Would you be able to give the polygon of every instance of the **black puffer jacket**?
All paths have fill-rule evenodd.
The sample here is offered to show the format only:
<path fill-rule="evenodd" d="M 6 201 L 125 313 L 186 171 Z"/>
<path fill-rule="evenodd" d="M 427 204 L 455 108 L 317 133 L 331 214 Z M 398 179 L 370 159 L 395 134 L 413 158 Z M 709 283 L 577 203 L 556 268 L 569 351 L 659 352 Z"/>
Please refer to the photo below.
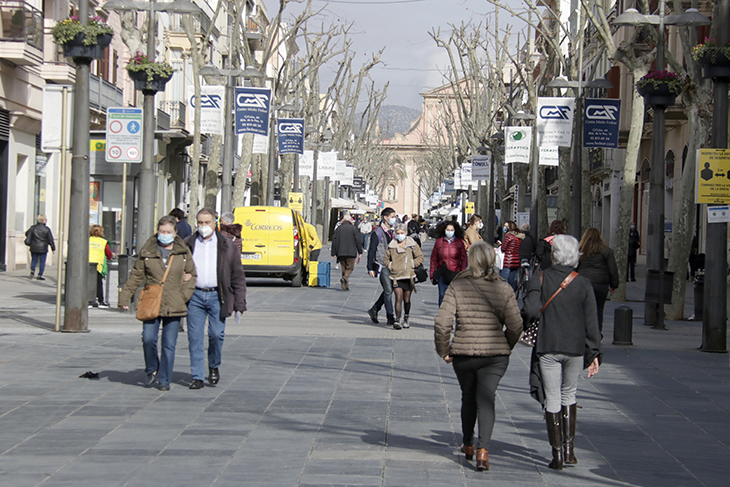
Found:
<path fill-rule="evenodd" d="M 27 238 L 30 234 L 30 252 L 36 254 L 44 254 L 48 252 L 48 247 L 49 245 L 54 253 L 56 249 L 53 236 L 51 230 L 47 227 L 45 223 L 37 223 L 28 229 L 25 234 Z"/>
<path fill-rule="evenodd" d="M 603 251 L 589 256 L 582 255 L 578 271 L 581 275 L 587 278 L 594 284 L 607 284 L 613 289 L 618 288 L 619 283 L 618 270 L 614 254 L 611 248 L 607 248 Z"/>
<path fill-rule="evenodd" d="M 523 311 L 530 323 L 540 317 L 536 347 L 537 355 L 552 353 L 584 357 L 584 366 L 588 367 L 596 357 L 601 357 L 600 347 L 601 337 L 598 325 L 596 302 L 592 285 L 588 279 L 579 275 L 549 303 L 541 318 L 539 313 L 543 306 L 557 290 L 562 282 L 574 269 L 567 266 L 555 264 L 542 272 L 542 288 L 539 279 L 530 279 Z"/>

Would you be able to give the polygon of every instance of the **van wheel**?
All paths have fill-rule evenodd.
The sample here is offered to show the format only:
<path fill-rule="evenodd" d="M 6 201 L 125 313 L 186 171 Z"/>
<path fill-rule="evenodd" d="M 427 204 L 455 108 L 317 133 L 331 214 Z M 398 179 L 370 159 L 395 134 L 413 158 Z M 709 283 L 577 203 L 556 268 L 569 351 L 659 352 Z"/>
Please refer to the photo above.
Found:
<path fill-rule="evenodd" d="M 291 281 L 292 283 L 292 287 L 300 287 L 302 286 L 303 278 L 303 269 L 304 268 L 300 267 L 299 271 L 293 276 Z"/>

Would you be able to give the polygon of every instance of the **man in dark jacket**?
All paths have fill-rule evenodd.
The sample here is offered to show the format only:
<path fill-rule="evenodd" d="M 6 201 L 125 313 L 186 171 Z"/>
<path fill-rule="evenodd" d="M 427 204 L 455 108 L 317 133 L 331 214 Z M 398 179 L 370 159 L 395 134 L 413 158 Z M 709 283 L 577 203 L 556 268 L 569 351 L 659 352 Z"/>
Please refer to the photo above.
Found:
<path fill-rule="evenodd" d="M 354 269 L 356 261 L 356 256 L 359 259 L 363 251 L 362 240 L 359 230 L 352 223 L 352 217 L 347 213 L 343 218 L 341 225 L 336 230 L 333 237 L 331 249 L 331 255 L 336 258 L 341 265 L 342 276 L 340 282 L 343 291 L 349 291 L 349 277 Z"/>
<path fill-rule="evenodd" d="M 49 245 L 54 254 L 56 250 L 54 240 L 51 230 L 46 226 L 47 220 L 44 214 L 37 215 L 37 223 L 29 228 L 25 234 L 26 238 L 25 242 L 30 248 L 31 255 L 30 278 L 34 277 L 36 265 L 37 263 L 39 266 L 38 280 L 46 280 L 43 276 L 46 260 Z"/>
<path fill-rule="evenodd" d="M 232 241 L 216 230 L 215 210 L 204 208 L 197 213 L 197 230 L 185 241 L 191 250 L 197 273 L 196 289 L 188 304 L 188 333 L 192 380 L 189 389 L 199 389 L 203 388 L 204 370 L 204 337 L 206 317 L 208 321 L 208 349 L 209 383 L 215 386 L 220 380 L 219 368 L 221 363 L 226 318 L 237 312 L 246 312 L 246 281 L 240 257 Z"/>
<path fill-rule="evenodd" d="M 178 208 L 174 208 L 170 213 L 170 215 L 176 218 L 177 222 L 176 228 L 178 237 L 179 236 L 184 240 L 192 234 L 192 230 L 190 224 L 187 223 L 184 212 Z"/>
<path fill-rule="evenodd" d="M 387 246 L 394 237 L 392 228 L 397 223 L 396 212 L 392 207 L 386 207 L 381 212 L 381 224 L 371 232 L 368 254 L 367 265 L 370 277 L 378 277 L 383 290 L 378 299 L 368 311 L 368 313 L 373 323 L 379 323 L 377 316 L 381 308 L 385 306 L 388 325 L 393 326 L 395 322 L 394 306 L 392 298 L 393 294 L 393 284 L 390 278 L 390 270 L 382 264 Z"/>

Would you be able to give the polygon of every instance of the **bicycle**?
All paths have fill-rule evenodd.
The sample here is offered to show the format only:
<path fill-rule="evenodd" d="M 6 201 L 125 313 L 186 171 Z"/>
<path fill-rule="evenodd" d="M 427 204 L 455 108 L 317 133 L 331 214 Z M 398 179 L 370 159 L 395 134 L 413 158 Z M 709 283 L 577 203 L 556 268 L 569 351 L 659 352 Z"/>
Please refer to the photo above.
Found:
<path fill-rule="evenodd" d="M 531 270 L 533 266 L 531 260 L 525 259 L 521 259 L 520 265 L 516 279 L 516 284 L 515 288 L 516 298 L 519 299 L 521 295 L 523 299 L 526 295 L 531 273 Z"/>

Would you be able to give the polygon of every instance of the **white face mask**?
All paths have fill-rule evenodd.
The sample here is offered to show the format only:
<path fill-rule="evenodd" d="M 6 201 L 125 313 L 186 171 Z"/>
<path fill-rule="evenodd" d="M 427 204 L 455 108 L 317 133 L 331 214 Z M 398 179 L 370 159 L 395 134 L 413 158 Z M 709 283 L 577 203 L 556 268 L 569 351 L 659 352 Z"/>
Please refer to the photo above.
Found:
<path fill-rule="evenodd" d="M 407 235 L 401 234 L 397 234 L 395 237 L 397 241 L 401 242 L 405 240 L 406 236 Z"/>
<path fill-rule="evenodd" d="M 388 222 L 391 227 L 393 226 L 397 223 L 397 219 L 395 218 L 389 218 Z"/>
<path fill-rule="evenodd" d="M 453 237 L 454 237 L 455 232 L 454 231 L 450 231 L 446 230 L 445 233 L 446 238 L 451 239 Z"/>
<path fill-rule="evenodd" d="M 210 227 L 206 225 L 199 225 L 198 228 L 198 232 L 205 240 L 213 234 L 213 229 Z"/>
<path fill-rule="evenodd" d="M 484 225 L 483 222 L 480 221 L 478 224 L 478 228 L 481 229 L 482 229 Z"/>

